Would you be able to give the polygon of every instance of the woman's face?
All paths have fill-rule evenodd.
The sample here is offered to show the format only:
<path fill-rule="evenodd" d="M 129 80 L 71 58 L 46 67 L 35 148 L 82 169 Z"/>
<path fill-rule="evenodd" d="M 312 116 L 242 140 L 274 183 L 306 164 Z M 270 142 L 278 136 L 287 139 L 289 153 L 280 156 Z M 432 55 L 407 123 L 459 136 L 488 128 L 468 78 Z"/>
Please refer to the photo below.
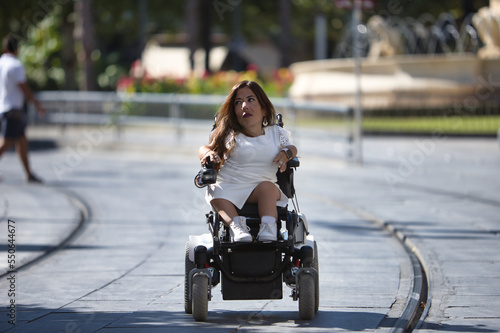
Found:
<path fill-rule="evenodd" d="M 245 86 L 237 91 L 234 107 L 238 122 L 245 130 L 249 131 L 252 129 L 261 129 L 265 113 L 260 104 L 255 94 L 249 87 Z"/>

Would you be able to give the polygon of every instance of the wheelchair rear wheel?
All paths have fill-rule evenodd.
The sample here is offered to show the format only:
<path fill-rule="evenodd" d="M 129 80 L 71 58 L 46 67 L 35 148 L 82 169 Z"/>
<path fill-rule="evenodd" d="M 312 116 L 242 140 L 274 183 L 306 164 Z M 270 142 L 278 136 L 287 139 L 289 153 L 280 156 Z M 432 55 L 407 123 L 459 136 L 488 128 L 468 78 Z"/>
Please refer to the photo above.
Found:
<path fill-rule="evenodd" d="M 192 302 L 189 298 L 189 274 L 192 269 L 196 268 L 195 264 L 189 260 L 189 243 L 186 243 L 185 256 L 185 270 L 184 291 L 184 297 L 185 313 L 190 314 L 192 314 Z"/>
<path fill-rule="evenodd" d="M 318 253 L 317 244 L 318 243 L 314 242 L 314 251 L 315 255 L 313 261 L 313 266 L 311 266 L 315 269 L 319 277 L 319 266 Z M 318 281 L 316 286 L 315 287 L 315 312 L 318 312 L 319 308 L 319 297 L 320 299 L 319 292 L 319 281 Z"/>

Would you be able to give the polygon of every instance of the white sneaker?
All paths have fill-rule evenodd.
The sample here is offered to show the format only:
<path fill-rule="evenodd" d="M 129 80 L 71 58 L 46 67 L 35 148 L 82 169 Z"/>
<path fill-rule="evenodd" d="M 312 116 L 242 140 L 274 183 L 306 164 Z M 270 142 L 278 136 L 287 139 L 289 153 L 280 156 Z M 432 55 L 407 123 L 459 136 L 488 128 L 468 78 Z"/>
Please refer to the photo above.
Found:
<path fill-rule="evenodd" d="M 230 225 L 230 238 L 232 242 L 252 242 L 252 237 L 250 233 L 249 232 L 250 228 L 246 225 L 246 218 L 241 216 L 238 216 L 233 219 L 233 221 Z"/>
<path fill-rule="evenodd" d="M 277 224 L 275 223 L 268 223 L 262 222 L 260 225 L 260 229 L 257 238 L 258 240 L 263 242 L 268 241 L 277 241 Z"/>

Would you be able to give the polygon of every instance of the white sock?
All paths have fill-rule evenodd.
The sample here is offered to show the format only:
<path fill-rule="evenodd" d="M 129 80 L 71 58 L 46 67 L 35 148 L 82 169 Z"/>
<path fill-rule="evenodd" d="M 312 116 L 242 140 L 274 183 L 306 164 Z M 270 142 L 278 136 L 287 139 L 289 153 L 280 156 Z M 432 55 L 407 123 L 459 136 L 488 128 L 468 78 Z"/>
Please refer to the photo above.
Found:
<path fill-rule="evenodd" d="M 262 216 L 261 221 L 263 223 L 272 224 L 276 223 L 276 219 L 274 217 L 270 216 Z"/>
<path fill-rule="evenodd" d="M 235 216 L 233 219 L 233 221 L 234 223 L 239 225 L 241 223 L 246 221 L 246 218 L 243 216 Z"/>

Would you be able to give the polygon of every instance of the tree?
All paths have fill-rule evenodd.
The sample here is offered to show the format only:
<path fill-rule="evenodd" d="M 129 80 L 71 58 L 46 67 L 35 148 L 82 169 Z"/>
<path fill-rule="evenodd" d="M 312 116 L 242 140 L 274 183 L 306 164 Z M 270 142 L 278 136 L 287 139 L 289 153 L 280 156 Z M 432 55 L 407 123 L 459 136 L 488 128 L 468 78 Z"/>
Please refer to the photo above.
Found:
<path fill-rule="evenodd" d="M 281 63 L 281 67 L 288 67 L 291 63 L 290 49 L 291 41 L 290 29 L 291 25 L 291 11 L 290 9 L 291 5 L 289 0 L 280 0 L 279 5 L 279 19 L 281 31 L 280 34 L 280 43 Z"/>
<path fill-rule="evenodd" d="M 83 79 L 81 82 L 80 89 L 86 91 L 91 91 L 96 89 L 94 66 L 92 56 L 95 47 L 94 28 L 92 13 L 92 0 L 78 0 L 75 4 L 76 21 L 75 30 L 75 36 L 80 45 L 79 51 L 77 54 L 77 58 L 79 61 L 83 71 Z"/>
<path fill-rule="evenodd" d="M 146 39 L 156 34 L 166 35 L 178 45 L 189 45 L 191 50 L 200 45 L 210 48 L 210 35 L 206 33 L 203 38 L 196 32 L 202 24 L 201 17 L 207 18 L 205 32 L 210 31 L 219 35 L 232 36 L 234 31 L 233 15 L 240 12 L 238 25 L 241 29 L 241 38 L 250 43 L 266 40 L 273 43 L 283 56 L 282 66 L 297 61 L 314 59 L 314 18 L 320 12 L 327 22 L 328 55 L 332 55 L 336 44 L 350 15 L 350 11 L 336 8 L 332 0 L 281 0 L 277 1 L 261 0 L 146 0 L 124 0 L 118 1 L 98 0 L 18 0 L 14 2 L 5 1 L 0 12 L 0 32 L 2 37 L 11 32 L 17 34 L 26 46 L 36 49 L 37 56 L 27 66 L 28 75 L 35 76 L 40 88 L 49 89 L 61 88 L 74 89 L 76 79 L 81 77 L 75 58 L 75 48 L 85 44 L 85 61 L 87 69 L 93 66 L 97 79 L 87 78 L 88 82 L 97 80 L 96 89 L 114 89 L 116 82 L 120 76 L 126 74 L 133 61 L 139 58 Z M 417 18 L 426 12 L 437 18 L 441 12 L 449 12 L 458 20 L 488 4 L 489 0 L 444 0 L 431 2 L 408 0 L 376 0 L 376 7 L 370 12 L 364 12 L 365 19 L 375 14 Z M 93 31 L 98 40 L 74 43 L 72 36 L 75 13 L 75 1 L 77 5 L 92 2 L 86 17 L 92 15 Z M 186 32 L 191 36 L 189 40 L 178 40 L 171 36 L 180 36 Z M 37 30 L 38 34 L 29 34 L 30 30 Z M 199 2 L 199 9 L 191 8 Z M 56 36 L 46 32 L 55 30 Z M 54 27 L 46 27 L 48 21 Z M 195 13 L 203 8 L 201 15 Z"/>
<path fill-rule="evenodd" d="M 70 3 L 62 6 L 61 19 L 61 25 L 60 29 L 61 41 L 62 46 L 60 52 L 62 67 L 65 73 L 65 79 L 62 88 L 66 90 L 77 90 L 77 83 L 76 79 L 77 69 L 77 63 L 75 53 L 75 45 L 73 35 L 75 27 L 74 16 L 72 15 L 74 12 L 74 7 L 72 3 Z"/>
<path fill-rule="evenodd" d="M 198 22 L 197 18 L 198 10 L 198 0 L 187 0 L 186 3 L 186 30 L 188 38 L 187 45 L 190 51 L 189 61 L 191 70 L 194 70 L 194 54 L 196 50 L 197 46 L 197 36 L 198 26 L 197 22 Z"/>

